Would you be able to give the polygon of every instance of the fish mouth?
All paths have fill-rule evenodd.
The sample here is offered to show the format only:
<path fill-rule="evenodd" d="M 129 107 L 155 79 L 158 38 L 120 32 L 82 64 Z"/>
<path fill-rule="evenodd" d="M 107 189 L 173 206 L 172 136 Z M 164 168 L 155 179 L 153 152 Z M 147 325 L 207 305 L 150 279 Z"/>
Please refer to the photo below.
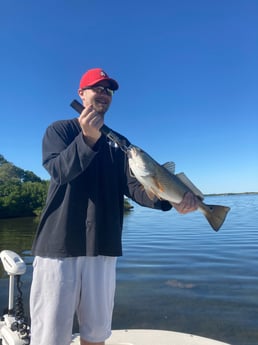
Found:
<path fill-rule="evenodd" d="M 131 145 L 130 144 L 128 148 L 127 149 L 127 153 L 126 151 L 128 158 L 133 158 L 132 149 L 133 151 L 133 146 Z"/>
<path fill-rule="evenodd" d="M 132 145 L 129 145 L 128 149 L 127 147 L 127 152 L 128 158 L 134 159 L 132 158 L 135 157 L 137 153 L 136 147 Z"/>

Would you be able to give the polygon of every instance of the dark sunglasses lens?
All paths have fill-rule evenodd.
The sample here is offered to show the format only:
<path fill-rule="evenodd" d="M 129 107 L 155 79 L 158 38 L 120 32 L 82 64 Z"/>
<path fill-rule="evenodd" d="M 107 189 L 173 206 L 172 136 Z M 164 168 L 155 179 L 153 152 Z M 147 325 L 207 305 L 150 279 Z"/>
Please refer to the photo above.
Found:
<path fill-rule="evenodd" d="M 97 86 L 93 87 L 87 87 L 82 89 L 84 90 L 91 89 L 95 91 L 95 92 L 99 94 L 104 93 L 110 96 L 112 96 L 114 94 L 114 90 L 111 89 L 107 87 L 101 86 Z"/>
<path fill-rule="evenodd" d="M 114 92 L 112 89 L 108 88 L 106 88 L 106 93 L 111 96 L 115 93 Z"/>
<path fill-rule="evenodd" d="M 106 92 L 104 93 L 110 96 L 114 95 L 113 94 L 113 90 L 110 89 L 110 88 L 102 86 L 99 86 L 99 93 L 101 93 Z"/>

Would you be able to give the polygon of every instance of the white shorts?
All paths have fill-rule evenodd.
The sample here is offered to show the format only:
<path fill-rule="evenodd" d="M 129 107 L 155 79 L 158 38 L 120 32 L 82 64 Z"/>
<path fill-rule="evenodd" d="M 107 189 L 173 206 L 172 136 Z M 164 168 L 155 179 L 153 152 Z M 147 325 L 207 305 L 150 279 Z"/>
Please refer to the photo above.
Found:
<path fill-rule="evenodd" d="M 90 342 L 104 342 L 111 334 L 111 326 L 114 301 L 116 273 L 116 257 L 111 257 L 98 256 L 96 257 L 84 257 L 55 259 L 35 257 L 33 264 L 34 268 L 30 299 L 31 329 L 31 341 L 30 345 L 71 345 L 74 314 L 76 313 L 78 318 L 79 328 L 81 338 Z"/>

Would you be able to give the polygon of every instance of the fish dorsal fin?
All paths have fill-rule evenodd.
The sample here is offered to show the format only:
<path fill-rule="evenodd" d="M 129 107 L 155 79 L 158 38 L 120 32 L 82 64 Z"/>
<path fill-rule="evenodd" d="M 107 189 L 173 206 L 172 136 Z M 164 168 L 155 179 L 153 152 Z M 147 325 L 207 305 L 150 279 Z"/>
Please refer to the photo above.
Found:
<path fill-rule="evenodd" d="M 189 179 L 183 172 L 175 175 L 182 181 L 180 182 L 182 182 L 197 196 L 202 200 L 204 199 L 204 195 L 202 193 Z"/>
<path fill-rule="evenodd" d="M 164 168 L 172 174 L 175 174 L 175 163 L 171 161 L 169 162 L 167 162 L 161 166 L 165 167 Z"/>

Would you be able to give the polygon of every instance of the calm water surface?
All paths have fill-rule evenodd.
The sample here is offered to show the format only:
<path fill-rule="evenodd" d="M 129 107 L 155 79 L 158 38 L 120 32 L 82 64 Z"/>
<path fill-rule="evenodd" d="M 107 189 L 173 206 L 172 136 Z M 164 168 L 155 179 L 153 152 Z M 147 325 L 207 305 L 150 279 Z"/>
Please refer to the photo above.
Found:
<path fill-rule="evenodd" d="M 236 195 L 232 196 L 206 197 L 206 203 L 222 204 L 232 207 L 223 226 L 218 233 L 213 231 L 201 213 L 197 212 L 183 216 L 174 211 L 162 212 L 140 207 L 134 204 L 134 210 L 125 217 L 123 243 L 124 241 L 124 256 L 118 260 L 116 300 L 113 321 L 113 328 L 148 328 L 163 329 L 196 334 L 227 342 L 233 345 L 258 345 L 258 195 Z M 32 269 L 31 265 L 33 258 L 30 254 L 31 244 L 37 223 L 36 219 L 24 218 L 22 219 L 0 220 L 0 250 L 10 249 L 19 253 L 27 263 L 27 271 L 23 278 L 24 303 L 27 311 Z M 8 279 L 0 265 L 0 311 L 7 305 L 8 287 Z"/>

